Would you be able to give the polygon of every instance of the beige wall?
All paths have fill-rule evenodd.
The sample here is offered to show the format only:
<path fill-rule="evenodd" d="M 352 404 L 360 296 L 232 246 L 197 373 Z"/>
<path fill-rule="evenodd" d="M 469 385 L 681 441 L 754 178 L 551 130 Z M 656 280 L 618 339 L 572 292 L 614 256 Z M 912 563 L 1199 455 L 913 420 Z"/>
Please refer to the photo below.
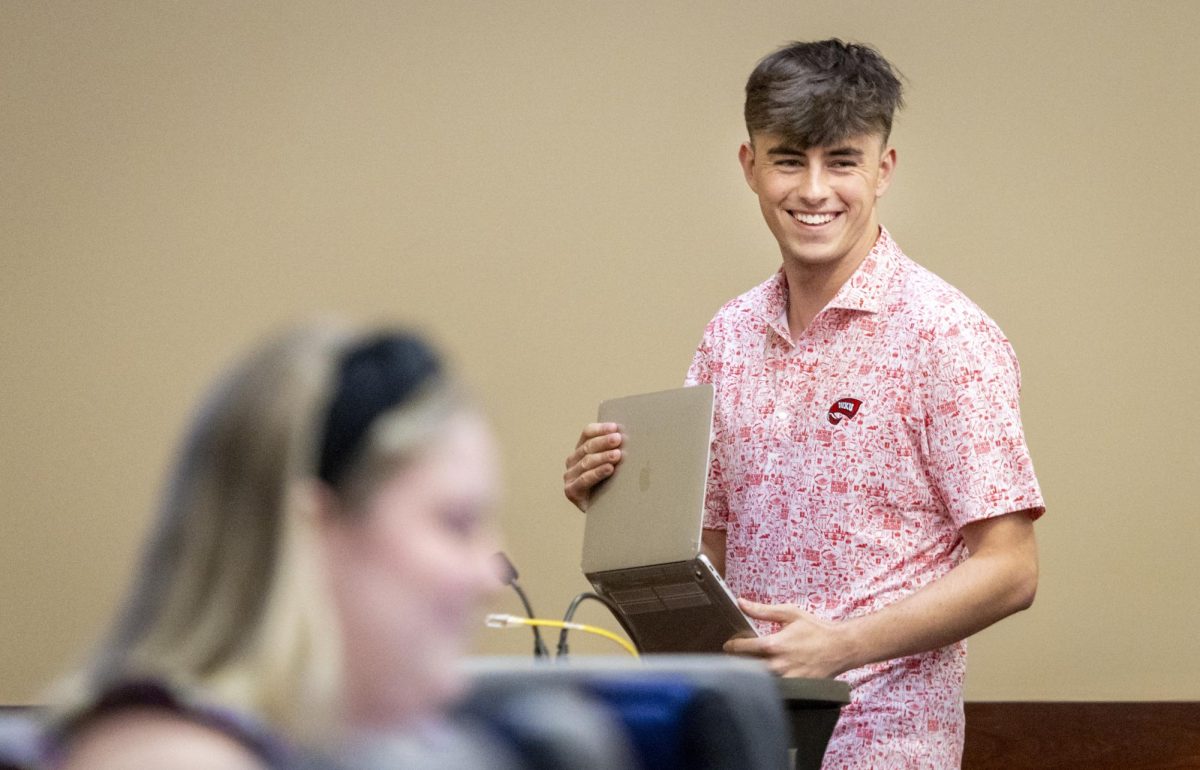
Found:
<path fill-rule="evenodd" d="M 975 298 L 1007 331 L 1023 361 L 1025 426 L 1050 510 L 1038 526 L 1043 568 L 1036 607 L 973 639 L 968 695 L 977 699 L 1200 699 L 1195 559 L 1200 547 L 1195 487 L 1199 469 L 1197 255 L 1200 3 L 1178 2 L 770 2 L 570 3 L 64 2 L 0 3 L 0 702 L 27 701 L 99 631 L 124 587 L 167 459 L 190 406 L 213 374 L 245 345 L 279 323 L 316 312 L 412 322 L 432 332 L 485 397 L 505 448 L 509 491 L 503 513 L 507 542 L 538 609 L 556 615 L 584 584 L 577 568 L 583 520 L 559 497 L 560 460 L 600 398 L 679 384 L 704 322 L 724 300 L 770 274 L 779 256 L 735 165 L 742 85 L 755 59 L 785 40 L 837 36 L 876 43 L 909 77 L 908 107 L 894 132 L 901 163 L 882 218 L 908 252 Z M 480 638 L 485 651 L 525 652 L 528 635 L 512 630 Z M 576 639 L 580 652 L 616 649 Z M 614 625 L 590 609 L 583 619 Z"/>

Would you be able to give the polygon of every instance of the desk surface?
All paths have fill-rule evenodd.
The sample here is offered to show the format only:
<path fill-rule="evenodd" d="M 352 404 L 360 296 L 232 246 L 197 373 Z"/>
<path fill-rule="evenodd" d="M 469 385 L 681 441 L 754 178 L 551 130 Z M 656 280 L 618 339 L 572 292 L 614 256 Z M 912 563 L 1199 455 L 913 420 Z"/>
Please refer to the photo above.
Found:
<path fill-rule="evenodd" d="M 844 682 L 834 679 L 784 678 L 776 679 L 776 683 L 781 696 L 785 703 L 790 704 L 794 702 L 811 702 L 823 705 L 841 706 L 850 702 L 850 687 Z"/>

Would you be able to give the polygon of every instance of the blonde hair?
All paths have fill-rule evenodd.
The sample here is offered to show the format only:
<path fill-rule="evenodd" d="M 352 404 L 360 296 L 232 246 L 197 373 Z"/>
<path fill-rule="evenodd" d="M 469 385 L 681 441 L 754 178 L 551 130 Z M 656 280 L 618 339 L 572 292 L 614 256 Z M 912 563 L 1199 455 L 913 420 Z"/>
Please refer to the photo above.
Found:
<path fill-rule="evenodd" d="M 92 661 L 63 688 L 68 704 L 84 705 L 106 689 L 126 680 L 152 680 L 258 716 L 300 742 L 318 740 L 340 721 L 342 654 L 336 616 L 327 590 L 316 538 L 317 457 L 340 358 L 354 339 L 338 326 L 318 325 L 291 330 L 263 344 L 223 379 L 200 411 L 183 446 L 125 611 Z M 404 460 L 436 433 L 457 400 L 439 377 L 414 396 L 375 420 L 338 496 L 366 494 L 384 469 Z"/>

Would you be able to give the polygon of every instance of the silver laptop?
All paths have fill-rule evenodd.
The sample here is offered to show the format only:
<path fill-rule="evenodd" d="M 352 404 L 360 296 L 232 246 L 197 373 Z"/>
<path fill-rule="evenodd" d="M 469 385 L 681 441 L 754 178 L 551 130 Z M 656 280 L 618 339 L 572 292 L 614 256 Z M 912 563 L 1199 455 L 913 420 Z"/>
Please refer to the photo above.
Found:
<path fill-rule="evenodd" d="M 713 410 L 713 387 L 708 384 L 604 401 L 599 407 L 599 421 L 619 424 L 623 435 L 622 458 L 613 476 L 594 489 L 586 517 L 582 569 L 595 591 L 610 600 L 619 609 L 618 619 L 640 651 L 649 653 L 718 652 L 729 638 L 757 635 L 713 565 L 700 551 Z"/>

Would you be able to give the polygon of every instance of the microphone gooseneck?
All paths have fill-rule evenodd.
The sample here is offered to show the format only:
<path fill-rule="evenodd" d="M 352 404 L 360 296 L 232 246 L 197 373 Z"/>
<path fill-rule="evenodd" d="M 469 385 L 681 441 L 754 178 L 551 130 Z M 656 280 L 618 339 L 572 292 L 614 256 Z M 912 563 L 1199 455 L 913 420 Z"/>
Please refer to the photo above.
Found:
<path fill-rule="evenodd" d="M 517 594 L 529 619 L 537 618 L 525 592 L 518 582 L 518 573 L 514 565 L 504 552 L 496 552 L 496 558 L 499 568 L 499 575 L 503 583 L 512 587 Z M 534 658 L 542 658 L 550 656 L 548 650 L 544 643 L 538 626 L 531 626 L 534 639 Z"/>

